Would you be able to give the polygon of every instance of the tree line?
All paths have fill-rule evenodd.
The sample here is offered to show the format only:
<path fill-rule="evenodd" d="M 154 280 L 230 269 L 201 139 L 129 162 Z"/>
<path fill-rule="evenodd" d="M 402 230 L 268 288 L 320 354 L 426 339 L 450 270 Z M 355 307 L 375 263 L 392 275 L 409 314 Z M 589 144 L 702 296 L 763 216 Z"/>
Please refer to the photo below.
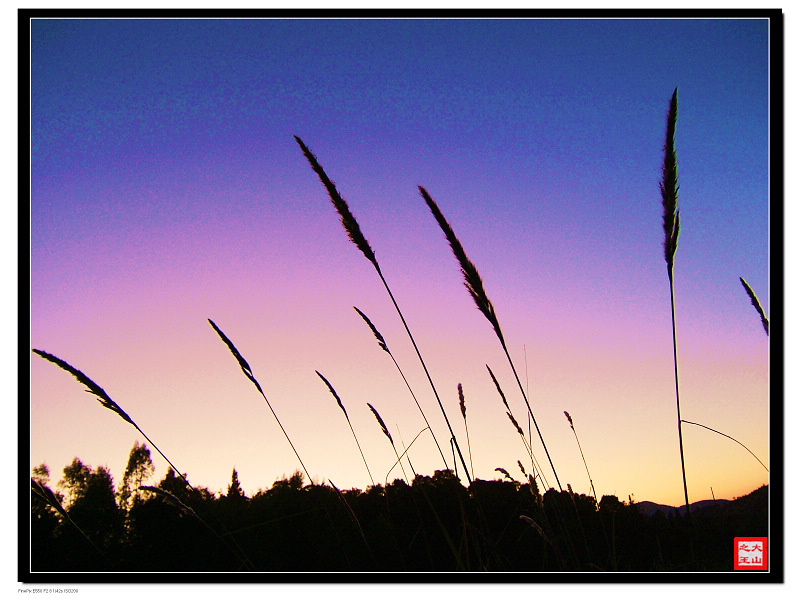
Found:
<path fill-rule="evenodd" d="M 241 487 L 235 467 L 225 494 L 194 485 L 170 468 L 156 486 L 143 485 L 154 472 L 148 447 L 134 444 L 121 482 L 117 487 L 106 467 L 93 468 L 76 458 L 63 469 L 62 479 L 51 487 L 49 468 L 42 464 L 31 472 L 31 571 L 156 572 L 316 571 L 321 572 L 384 571 L 732 571 L 734 536 L 767 536 L 767 486 L 733 502 L 693 512 L 690 518 L 672 513 L 645 516 L 630 498 L 627 503 L 607 494 L 598 501 L 593 496 L 551 489 L 541 494 L 536 476 L 517 481 L 501 468 L 503 480 L 475 480 L 466 488 L 451 470 L 436 471 L 433 476 L 417 475 L 410 484 L 402 479 L 362 490 L 307 483 L 299 471 L 248 497 Z"/>

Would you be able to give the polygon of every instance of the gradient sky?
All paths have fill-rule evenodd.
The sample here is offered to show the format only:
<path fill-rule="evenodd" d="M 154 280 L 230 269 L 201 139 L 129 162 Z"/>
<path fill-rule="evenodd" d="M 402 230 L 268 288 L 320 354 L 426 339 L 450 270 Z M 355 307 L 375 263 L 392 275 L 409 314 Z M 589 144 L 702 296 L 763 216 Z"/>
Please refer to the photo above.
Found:
<path fill-rule="evenodd" d="M 561 482 L 589 494 L 587 473 L 563 410 L 572 415 L 597 493 L 679 505 L 683 499 L 674 392 L 669 287 L 662 247 L 660 181 L 667 105 L 675 86 L 679 88 L 677 148 L 682 228 L 674 269 L 682 417 L 734 436 L 769 466 L 769 342 L 738 278 L 748 279 L 769 316 L 769 23 L 759 20 L 34 20 L 31 29 L 31 346 L 59 356 L 101 385 L 193 483 L 224 492 L 234 467 L 250 495 L 301 467 L 268 408 L 206 320 L 211 317 L 245 356 L 314 480 L 364 489 L 370 482 L 346 420 L 315 370 L 326 376 L 343 400 L 375 480 L 383 483 L 395 455 L 365 403 L 377 408 L 397 442 L 409 444 L 425 425 L 401 376 L 353 309 L 363 309 L 385 337 L 444 447 L 448 430 L 405 331 L 373 267 L 347 238 L 327 195 L 291 136 L 301 136 L 339 187 L 372 247 L 423 354 L 464 453 L 469 455 L 456 385 L 464 384 L 474 476 L 493 479 L 499 466 L 521 479 L 516 460 L 529 461 L 484 365 L 491 366 L 524 428 L 525 405 L 499 343 L 462 284 L 458 265 L 416 187 L 423 184 L 440 206 L 483 278 Z M 31 353 L 31 466 L 47 463 L 54 483 L 73 458 L 109 467 L 119 483 L 132 445 L 143 438 L 128 424 L 98 404 L 71 376 Z M 741 446 L 706 429 L 683 426 L 689 501 L 740 496 L 769 481 L 765 469 Z M 432 438 L 425 432 L 409 450 L 416 471 L 429 475 L 444 466 Z M 534 431 L 534 451 L 551 486 L 556 484 Z M 153 451 L 158 482 L 167 464 Z"/>

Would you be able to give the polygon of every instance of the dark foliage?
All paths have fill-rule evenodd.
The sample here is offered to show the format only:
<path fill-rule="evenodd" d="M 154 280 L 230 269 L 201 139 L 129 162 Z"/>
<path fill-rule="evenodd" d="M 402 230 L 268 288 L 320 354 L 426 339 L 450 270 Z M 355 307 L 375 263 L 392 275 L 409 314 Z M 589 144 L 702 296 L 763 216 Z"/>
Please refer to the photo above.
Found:
<path fill-rule="evenodd" d="M 635 504 L 620 502 L 615 496 L 604 496 L 597 505 L 594 497 L 549 489 L 543 496 L 527 482 L 475 480 L 467 489 L 450 470 L 415 478 L 411 485 L 399 479 L 390 484 L 341 492 L 327 485 L 306 485 L 300 472 L 248 497 L 242 492 L 235 470 L 227 494 L 214 494 L 203 488 L 191 488 L 170 470 L 157 487 L 170 495 L 148 492 L 135 496 L 128 511 L 117 507 L 111 476 L 101 467 L 92 471 L 77 460 L 64 471 L 74 479 L 68 513 L 90 540 L 36 494 L 32 498 L 31 542 L 33 571 L 235 571 L 253 569 L 260 571 L 581 571 L 732 571 L 732 545 L 734 536 L 767 536 L 768 489 L 764 487 L 736 501 L 692 512 L 692 531 L 684 517 L 659 513 L 646 517 Z M 688 544 L 691 534 L 697 559 L 693 563 Z M 46 487 L 47 480 L 39 475 L 37 481 Z"/>

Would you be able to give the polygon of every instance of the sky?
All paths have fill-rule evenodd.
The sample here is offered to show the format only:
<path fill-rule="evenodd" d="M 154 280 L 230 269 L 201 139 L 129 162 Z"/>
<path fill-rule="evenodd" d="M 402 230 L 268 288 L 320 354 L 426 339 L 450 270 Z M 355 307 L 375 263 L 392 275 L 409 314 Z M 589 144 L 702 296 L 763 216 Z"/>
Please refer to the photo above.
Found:
<path fill-rule="evenodd" d="M 679 505 L 683 496 L 676 410 L 669 284 L 664 258 L 660 180 L 668 99 L 678 87 L 677 150 L 681 233 L 674 266 L 681 416 L 734 437 L 770 467 L 769 340 L 738 279 L 745 277 L 770 315 L 769 22 L 757 20 L 427 19 L 149 20 L 34 20 L 31 29 L 30 346 L 63 358 L 104 388 L 192 483 L 224 493 L 234 470 L 250 495 L 302 467 L 271 411 L 207 321 L 212 319 L 246 358 L 314 482 L 364 489 L 371 481 L 347 421 L 316 370 L 331 382 L 346 409 L 375 483 L 402 477 L 393 449 L 366 404 L 376 407 L 399 448 L 407 445 L 414 469 L 425 476 L 454 463 L 447 426 L 401 321 L 374 268 L 349 240 L 327 195 L 293 138 L 307 143 L 350 206 L 412 331 L 474 478 L 500 479 L 499 466 L 521 480 L 518 459 L 530 470 L 531 461 L 485 368 L 489 364 L 526 434 L 525 404 L 501 345 L 463 286 L 458 265 L 416 186 L 424 185 L 442 210 L 483 279 L 562 486 L 591 494 L 586 467 L 564 411 L 571 414 L 597 494 Z M 48 464 L 53 484 L 73 458 L 109 468 L 118 483 L 139 432 L 94 400 L 72 376 L 30 353 L 30 466 Z M 683 438 L 689 499 L 735 498 L 768 482 L 768 473 L 742 446 L 705 428 L 684 424 Z M 382 333 L 443 448 L 444 461 L 392 359 L 380 347 L 353 307 L 361 309 Z M 535 430 L 532 450 L 549 485 L 558 487 Z M 459 408 L 457 384 L 464 385 L 469 442 Z M 168 465 L 153 449 L 157 484 Z"/>

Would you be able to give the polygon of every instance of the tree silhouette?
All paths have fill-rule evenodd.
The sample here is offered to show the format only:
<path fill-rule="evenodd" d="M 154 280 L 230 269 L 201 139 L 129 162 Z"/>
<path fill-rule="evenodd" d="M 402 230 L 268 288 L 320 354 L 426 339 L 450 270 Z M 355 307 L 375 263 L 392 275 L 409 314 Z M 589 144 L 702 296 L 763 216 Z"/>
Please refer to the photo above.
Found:
<path fill-rule="evenodd" d="M 182 478 L 177 475 L 171 467 L 168 467 L 167 471 L 164 477 L 159 483 L 157 487 L 165 491 L 170 493 L 183 502 L 191 505 L 192 496 L 191 491 L 184 478 L 188 477 L 184 473 Z"/>
<path fill-rule="evenodd" d="M 32 478 L 37 481 L 41 485 L 45 486 L 48 484 L 50 476 L 49 469 L 46 464 L 42 464 L 32 469 Z"/>
<path fill-rule="evenodd" d="M 60 518 L 53 506 L 47 501 L 46 496 L 51 493 L 58 502 L 63 502 L 63 495 L 57 492 L 53 492 L 48 486 L 49 480 L 49 469 L 44 463 L 32 469 L 32 480 L 42 487 L 43 494 L 31 493 L 31 564 L 34 569 L 46 570 L 57 561 L 58 554 L 52 542 L 56 535 L 56 531 L 60 524 Z"/>
<path fill-rule="evenodd" d="M 67 513 L 74 527 L 63 523 L 58 534 L 63 546 L 70 549 L 68 562 L 71 570 L 83 570 L 91 568 L 107 569 L 115 567 L 123 537 L 123 514 L 117 506 L 113 479 L 110 472 L 106 467 L 100 466 L 94 469 L 75 458 L 71 464 L 64 468 L 64 477 L 60 483 L 69 494 Z"/>
<path fill-rule="evenodd" d="M 63 470 L 63 477 L 58 486 L 64 490 L 64 497 L 67 505 L 71 505 L 82 494 L 85 489 L 87 481 L 91 471 L 89 467 L 85 465 L 76 457 L 70 465 L 66 466 Z"/>
<path fill-rule="evenodd" d="M 238 474 L 235 468 L 232 471 L 231 483 L 228 487 L 227 497 L 240 497 L 244 496 L 244 494 L 240 487 L 240 483 L 238 478 Z"/>
<path fill-rule="evenodd" d="M 132 503 L 141 497 L 141 493 L 138 488 L 153 474 L 154 469 L 149 450 L 145 444 L 139 445 L 138 441 L 136 441 L 129 455 L 128 461 L 118 495 L 120 508 L 126 511 L 130 509 Z"/>
<path fill-rule="evenodd" d="M 228 487 L 225 498 L 229 501 L 246 500 L 247 498 L 241 487 L 236 469 L 233 467 L 231 478 L 231 483 Z"/>

